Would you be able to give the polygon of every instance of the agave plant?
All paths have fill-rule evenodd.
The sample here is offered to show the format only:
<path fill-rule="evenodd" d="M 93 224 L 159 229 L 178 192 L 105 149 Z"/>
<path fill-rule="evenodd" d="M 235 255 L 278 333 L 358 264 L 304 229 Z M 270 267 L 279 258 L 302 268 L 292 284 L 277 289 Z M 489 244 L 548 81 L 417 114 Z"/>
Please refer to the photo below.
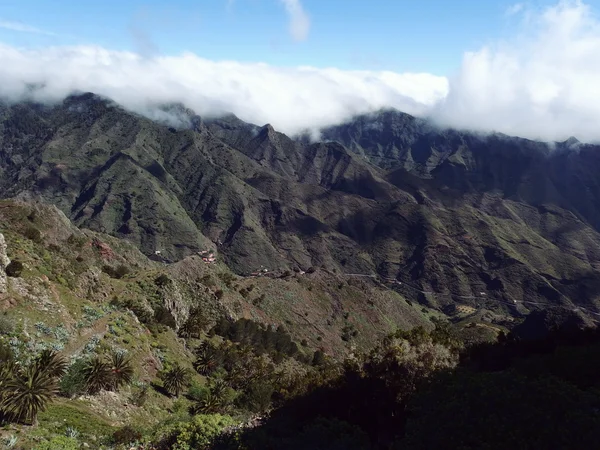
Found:
<path fill-rule="evenodd" d="M 16 447 L 16 445 L 18 441 L 18 437 L 14 435 L 11 435 L 4 438 L 3 441 L 4 448 L 9 449 L 17 448 Z"/>
<path fill-rule="evenodd" d="M 65 431 L 65 436 L 69 438 L 77 439 L 80 435 L 80 433 L 76 428 L 69 426 L 68 426 Z"/>
<path fill-rule="evenodd" d="M 45 371 L 51 376 L 59 378 L 63 376 L 66 372 L 68 365 L 66 359 L 60 355 L 56 352 L 51 350 L 45 349 L 40 354 L 35 361 L 35 364 L 40 370 Z"/>
<path fill-rule="evenodd" d="M 188 369 L 181 367 L 178 363 L 169 370 L 163 374 L 161 378 L 162 378 L 164 387 L 169 393 L 178 397 L 183 389 L 189 384 L 190 375 Z"/>
<path fill-rule="evenodd" d="M 37 414 L 45 409 L 47 405 L 58 392 L 57 380 L 48 372 L 39 368 L 35 363 L 22 370 L 15 370 L 11 379 L 6 382 L 4 391 L 5 391 L 2 404 L 2 409 L 12 417 L 15 421 L 30 423 L 34 423 L 37 417 Z"/>
<path fill-rule="evenodd" d="M 112 384 L 115 389 L 117 389 L 123 385 L 128 384 L 132 381 L 133 375 L 133 368 L 129 359 L 127 359 L 123 353 L 113 353 L 111 358 Z"/>
<path fill-rule="evenodd" d="M 95 357 L 88 361 L 83 371 L 87 390 L 91 394 L 95 394 L 104 389 L 109 389 L 112 384 L 112 374 L 110 366 L 98 357 Z"/>

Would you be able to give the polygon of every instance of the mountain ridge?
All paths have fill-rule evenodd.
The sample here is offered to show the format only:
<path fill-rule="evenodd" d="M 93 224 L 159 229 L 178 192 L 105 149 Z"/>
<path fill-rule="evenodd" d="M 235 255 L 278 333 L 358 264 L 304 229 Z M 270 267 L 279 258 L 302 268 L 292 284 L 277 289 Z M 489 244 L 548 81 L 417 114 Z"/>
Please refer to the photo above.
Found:
<path fill-rule="evenodd" d="M 580 304 L 595 308 L 599 300 L 593 289 L 600 279 L 600 184 L 594 179 L 600 164 L 596 146 L 565 141 L 553 151 L 544 143 L 498 135 L 482 136 L 454 130 L 440 130 L 424 120 L 390 110 L 322 130 L 322 142 L 292 139 L 268 126 L 249 125 L 232 115 L 206 120 L 181 107 L 166 108 L 190 119 L 188 125 L 177 128 L 139 116 L 92 94 L 70 97 L 62 104 L 51 107 L 24 103 L 4 106 L 1 113 L 0 196 L 37 199 L 56 204 L 75 224 L 122 237 L 136 244 L 147 256 L 159 249 L 167 260 L 175 261 L 207 248 L 217 249 L 236 273 L 248 273 L 260 267 L 303 270 L 320 266 L 343 273 L 374 274 L 419 285 L 422 291 L 434 291 L 436 296 L 418 295 L 414 299 L 436 309 L 456 302 L 457 296 L 475 297 L 485 290 L 488 301 L 530 300 L 556 304 Z M 517 315 L 528 311 L 521 302 L 512 312 Z"/>

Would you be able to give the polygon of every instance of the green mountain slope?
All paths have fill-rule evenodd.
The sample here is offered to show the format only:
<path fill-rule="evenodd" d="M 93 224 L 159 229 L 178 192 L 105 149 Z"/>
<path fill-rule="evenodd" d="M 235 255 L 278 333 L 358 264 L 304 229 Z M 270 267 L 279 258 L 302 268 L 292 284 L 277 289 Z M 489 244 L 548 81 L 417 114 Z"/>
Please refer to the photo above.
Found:
<path fill-rule="evenodd" d="M 206 121 L 175 105 L 164 110 L 178 117 L 182 126 L 175 128 L 132 114 L 106 100 L 87 94 L 69 97 L 62 104 L 50 107 L 26 103 L 3 107 L 1 114 L 0 196 L 39 199 L 57 205 L 75 224 L 129 240 L 148 256 L 159 250 L 166 261 L 178 261 L 206 248 L 217 249 L 229 267 L 239 274 L 248 274 L 261 268 L 284 270 L 323 267 L 335 273 L 377 275 L 405 282 L 397 287 L 406 298 L 438 309 L 460 302 L 517 316 L 541 305 L 574 308 L 576 304 L 594 310 L 598 304 L 600 189 L 595 177 L 600 161 L 595 147 L 566 142 L 551 152 L 546 144 L 495 135 L 485 137 L 451 130 L 439 130 L 426 122 L 395 111 L 386 111 L 323 131 L 323 142 L 316 143 L 291 139 L 267 126 L 257 127 L 231 116 Z"/>

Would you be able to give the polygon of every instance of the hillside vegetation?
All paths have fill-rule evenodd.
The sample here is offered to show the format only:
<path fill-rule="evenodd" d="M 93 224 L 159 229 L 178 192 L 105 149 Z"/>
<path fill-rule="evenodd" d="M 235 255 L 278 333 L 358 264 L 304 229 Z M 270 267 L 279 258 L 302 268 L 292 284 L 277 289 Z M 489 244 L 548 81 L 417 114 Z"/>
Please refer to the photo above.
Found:
<path fill-rule="evenodd" d="M 264 268 L 283 271 L 322 268 L 334 273 L 374 275 L 410 283 L 431 296 L 411 292 L 409 299 L 439 310 L 459 300 L 471 307 L 485 306 L 517 317 L 532 310 L 524 301 L 563 306 L 578 305 L 595 309 L 598 301 L 598 270 L 600 258 L 600 187 L 596 175 L 600 169 L 599 153 L 595 146 L 558 143 L 552 151 L 546 144 L 499 135 L 482 136 L 450 130 L 439 130 L 428 123 L 396 111 L 384 111 L 323 131 L 323 142 L 311 143 L 285 136 L 268 125 L 257 127 L 231 116 L 208 120 L 178 106 L 165 107 L 165 114 L 179 118 L 179 129 L 145 119 L 93 94 L 75 95 L 54 106 L 22 103 L 0 107 L 0 196 L 38 199 L 55 205 L 77 225 L 128 240 L 150 257 L 158 250 L 166 261 L 177 261 L 205 249 L 218 249 L 221 259 L 237 274 L 246 275 Z M 512 309 L 505 306 L 515 300 L 520 303 Z"/>
<path fill-rule="evenodd" d="M 270 408 L 306 388 L 299 379 L 319 378 L 337 360 L 370 347 L 386 334 L 400 327 L 406 329 L 416 326 L 434 327 L 424 308 L 411 305 L 393 290 L 364 281 L 350 282 L 338 276 L 317 270 L 302 274 L 293 272 L 243 278 L 231 273 L 223 263 L 206 264 L 198 254 L 170 264 L 148 259 L 134 245 L 110 236 L 75 227 L 56 207 L 33 203 L 0 200 L 0 231 L 5 243 L 0 250 L 6 259 L 0 269 L 5 283 L 0 291 L 0 356 L 2 360 L 0 404 L 24 394 L 22 386 L 41 383 L 31 406 L 21 410 L 21 402 L 0 407 L 4 419 L 9 424 L 1 434 L 7 439 L 16 437 L 21 448 L 44 448 L 41 443 L 70 438 L 93 447 L 112 445 L 114 433 L 127 426 L 137 429 L 133 436 L 191 413 L 223 414 L 222 423 L 234 424 Z"/>
<path fill-rule="evenodd" d="M 599 440 L 598 332 L 595 327 L 600 310 L 600 148 L 571 140 L 554 146 L 500 135 L 481 136 L 437 127 L 397 111 L 381 111 L 323 131 L 320 142 L 286 136 L 270 127 L 245 123 L 234 116 L 203 118 L 177 104 L 163 107 L 169 123 L 152 122 L 94 94 L 72 95 L 59 104 L 0 103 L 0 301 L 0 446 L 28 450 L 91 449 L 346 450 L 557 448 L 593 448 Z"/>

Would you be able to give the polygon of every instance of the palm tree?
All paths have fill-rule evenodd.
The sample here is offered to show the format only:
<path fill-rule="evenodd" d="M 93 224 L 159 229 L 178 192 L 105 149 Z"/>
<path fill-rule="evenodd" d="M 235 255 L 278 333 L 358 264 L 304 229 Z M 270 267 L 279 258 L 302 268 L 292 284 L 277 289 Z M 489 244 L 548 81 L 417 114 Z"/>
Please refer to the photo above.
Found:
<path fill-rule="evenodd" d="M 197 357 L 194 363 L 194 367 L 197 372 L 202 375 L 207 376 L 211 375 L 216 369 L 218 365 L 219 361 L 219 353 L 217 349 L 211 344 L 207 341 L 203 341 L 200 345 L 196 350 L 196 355 Z"/>
<path fill-rule="evenodd" d="M 207 395 L 203 398 L 196 402 L 192 409 L 194 414 L 211 414 L 219 412 L 224 412 L 228 405 L 228 390 L 230 389 L 224 380 L 216 379 L 212 384 Z"/>
<path fill-rule="evenodd" d="M 129 384 L 132 380 L 133 376 L 133 368 L 129 359 L 125 358 L 124 354 L 120 353 L 113 353 L 111 358 L 112 382 L 114 388 L 117 389 L 121 386 L 125 384 Z"/>
<path fill-rule="evenodd" d="M 67 362 L 64 357 L 60 355 L 57 352 L 47 349 L 42 351 L 35 361 L 36 366 L 41 370 L 48 372 L 52 376 L 58 378 L 62 377 L 66 372 L 68 366 Z"/>
<path fill-rule="evenodd" d="M 22 370 L 14 370 L 12 378 L 5 384 L 5 394 L 3 397 L 1 409 L 10 415 L 14 420 L 33 424 L 37 418 L 37 414 L 45 409 L 47 405 L 58 392 L 58 387 L 56 378 L 47 371 L 41 369 L 35 364 L 33 364 Z"/>
<path fill-rule="evenodd" d="M 110 366 L 98 357 L 95 357 L 89 360 L 83 370 L 84 378 L 86 383 L 87 391 L 91 394 L 95 394 L 104 389 L 110 389 L 112 382 L 112 374 Z"/>
<path fill-rule="evenodd" d="M 188 369 L 182 367 L 178 364 L 175 364 L 171 369 L 166 372 L 162 374 L 163 386 L 169 393 L 178 397 L 183 389 L 189 384 L 189 380 L 190 376 Z"/>
<path fill-rule="evenodd" d="M 192 414 L 214 414 L 220 411 L 221 401 L 209 392 L 206 397 L 199 400 L 192 406 Z"/>

